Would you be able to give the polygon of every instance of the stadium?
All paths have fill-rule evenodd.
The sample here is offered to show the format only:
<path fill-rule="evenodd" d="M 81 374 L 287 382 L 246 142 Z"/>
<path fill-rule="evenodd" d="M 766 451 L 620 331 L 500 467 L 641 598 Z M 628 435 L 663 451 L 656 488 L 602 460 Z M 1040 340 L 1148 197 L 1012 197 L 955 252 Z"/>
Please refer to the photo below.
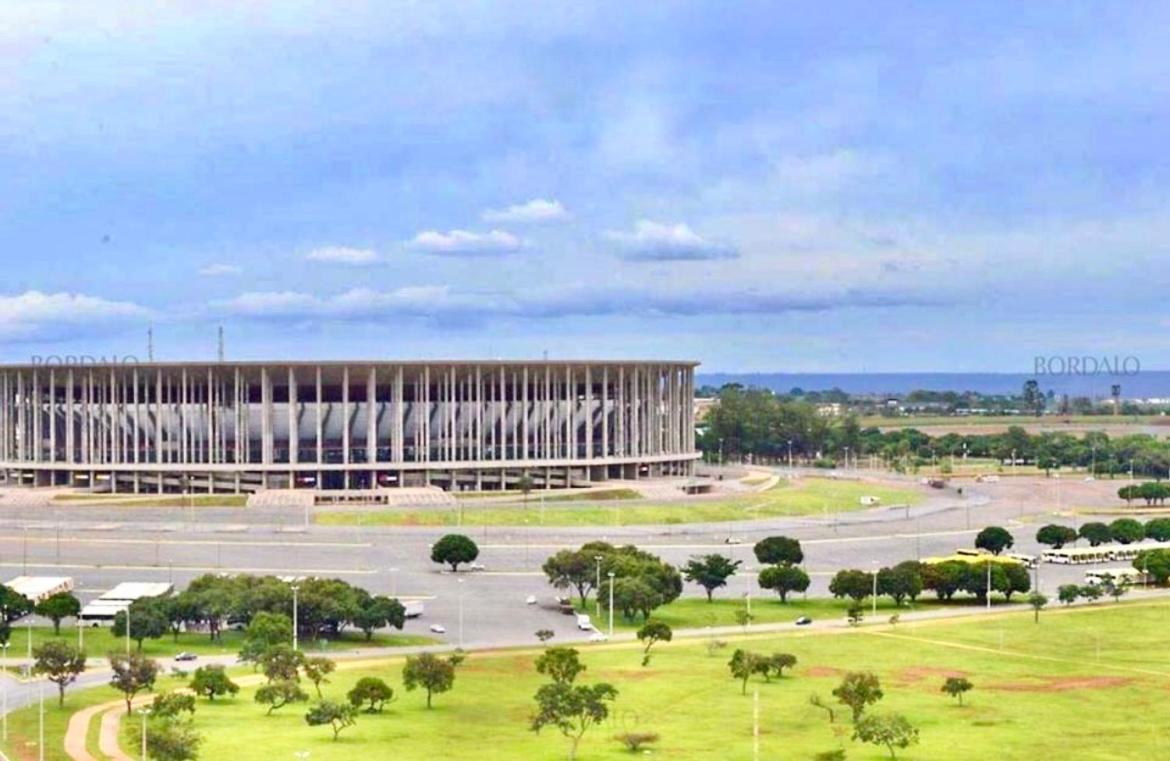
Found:
<path fill-rule="evenodd" d="M 79 488 L 116 493 L 249 493 L 271 489 L 355 490 L 428 486 L 457 491 L 578 486 L 605 480 L 690 475 L 697 459 L 693 431 L 694 361 L 434 361 L 412 362 L 327 362 L 112 363 L 73 366 L 40 364 L 0 366 L 0 469 L 8 485 Z"/>

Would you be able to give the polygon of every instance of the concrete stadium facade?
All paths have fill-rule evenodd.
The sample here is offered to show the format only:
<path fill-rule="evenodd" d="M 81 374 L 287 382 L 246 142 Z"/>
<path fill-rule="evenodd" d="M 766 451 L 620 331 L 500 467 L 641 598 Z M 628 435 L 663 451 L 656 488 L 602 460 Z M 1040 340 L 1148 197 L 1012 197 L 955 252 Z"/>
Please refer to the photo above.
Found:
<path fill-rule="evenodd" d="M 513 488 L 527 475 L 535 488 L 563 487 L 619 478 L 631 479 L 692 474 L 697 457 L 694 440 L 694 361 L 427 361 L 411 362 L 335 362 L 112 363 L 76 366 L 0 365 L 0 472 L 9 485 L 86 487 L 98 491 L 134 493 L 246 493 L 269 489 L 362 490 L 430 485 L 452 490 Z"/>

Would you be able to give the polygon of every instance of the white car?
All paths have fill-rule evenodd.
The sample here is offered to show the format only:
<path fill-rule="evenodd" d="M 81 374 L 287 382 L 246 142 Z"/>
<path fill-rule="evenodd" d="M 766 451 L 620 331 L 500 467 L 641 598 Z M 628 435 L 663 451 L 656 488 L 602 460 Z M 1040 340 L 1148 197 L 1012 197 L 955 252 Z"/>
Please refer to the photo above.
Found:
<path fill-rule="evenodd" d="M 588 638 L 588 642 L 605 642 L 609 639 L 605 634 L 599 631 L 594 631 Z"/>
<path fill-rule="evenodd" d="M 525 601 L 526 605 L 537 605 L 537 598 L 533 595 L 529 595 Z"/>
<path fill-rule="evenodd" d="M 468 571 L 482 571 L 486 570 L 485 564 L 478 562 L 472 562 L 468 564 Z"/>
<path fill-rule="evenodd" d="M 437 623 L 430 625 L 429 629 L 432 633 L 441 634 L 445 634 L 446 632 L 445 626 Z"/>

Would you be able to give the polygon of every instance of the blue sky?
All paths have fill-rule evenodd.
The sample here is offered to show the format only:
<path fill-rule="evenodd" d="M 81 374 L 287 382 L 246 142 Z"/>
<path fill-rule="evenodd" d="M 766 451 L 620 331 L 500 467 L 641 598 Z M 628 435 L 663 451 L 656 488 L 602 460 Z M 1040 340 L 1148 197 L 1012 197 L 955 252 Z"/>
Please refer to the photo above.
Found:
<path fill-rule="evenodd" d="M 6 3 L 0 7 L 0 359 L 21 360 L 36 354 L 144 354 L 146 326 L 153 324 L 159 358 L 214 357 L 216 325 L 224 325 L 231 357 L 674 357 L 699 359 L 709 370 L 856 371 L 941 370 L 1027 371 L 1035 354 L 1134 355 L 1148 368 L 1169 366 L 1170 197 L 1168 5 L 1150 3 L 471 3 L 202 3 Z"/>

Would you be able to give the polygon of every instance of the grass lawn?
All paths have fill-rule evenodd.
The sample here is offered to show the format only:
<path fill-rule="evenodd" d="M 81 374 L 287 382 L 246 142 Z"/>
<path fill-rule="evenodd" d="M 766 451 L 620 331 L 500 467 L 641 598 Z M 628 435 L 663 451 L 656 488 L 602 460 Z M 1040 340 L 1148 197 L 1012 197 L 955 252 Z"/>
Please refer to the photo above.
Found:
<path fill-rule="evenodd" d="M 191 495 L 187 496 L 173 495 L 151 496 L 116 494 L 61 494 L 54 497 L 54 502 L 98 505 L 106 507 L 246 507 L 247 495 L 226 494 L 222 495 Z"/>
<path fill-rule="evenodd" d="M 651 666 L 641 668 L 639 647 L 622 644 L 583 647 L 584 682 L 609 681 L 620 691 L 610 721 L 586 734 L 579 757 L 582 761 L 630 758 L 611 737 L 619 731 L 653 731 L 661 734 L 657 759 L 752 759 L 752 691 L 759 689 L 761 758 L 808 759 L 816 753 L 843 747 L 854 761 L 887 759 L 886 750 L 851 742 L 847 716 L 830 725 L 822 711 L 807 704 L 810 693 L 828 700 L 845 670 L 872 670 L 879 676 L 886 696 L 875 710 L 901 712 L 921 731 L 921 744 L 897 754 L 901 759 L 979 761 L 991 758 L 1021 761 L 1052 757 L 1095 760 L 1163 757 L 1170 748 L 1170 731 L 1158 720 L 1170 682 L 1170 653 L 1164 646 L 1164 623 L 1170 613 L 1170 602 L 1157 601 L 1044 610 L 1037 625 L 1028 611 L 970 619 L 731 638 L 730 646 L 712 656 L 701 639 L 656 645 Z M 411 761 L 446 757 L 496 761 L 565 759 L 568 743 L 553 730 L 537 735 L 527 729 L 533 694 L 543 680 L 534 672 L 531 653 L 473 655 L 459 670 L 453 692 L 437 695 L 434 710 L 425 710 L 423 693 L 401 691 L 401 660 L 343 664 L 325 688 L 326 698 L 341 699 L 359 676 L 377 675 L 394 687 L 399 698 L 382 715 L 364 715 L 334 743 L 327 727 L 307 727 L 302 706 L 289 706 L 266 718 L 247 687 L 233 701 L 199 702 L 194 724 L 205 736 L 200 758 L 269 761 L 308 751 L 314 761 L 393 758 Z M 753 678 L 746 698 L 727 670 L 726 661 L 737 646 L 764 653 L 789 652 L 799 659 L 792 675 L 769 683 Z M 37 731 L 34 709 L 13 715 L 12 761 L 35 759 L 23 744 Z M 947 675 L 966 676 L 974 685 L 962 708 L 938 689 Z M 66 702 L 71 710 L 113 696 L 104 689 L 72 694 Z M 57 748 L 67 714 L 49 711 L 50 750 Z"/>
<path fill-rule="evenodd" d="M 224 631 L 220 642 L 212 642 L 206 633 L 180 633 L 177 642 L 169 634 L 157 640 L 148 639 L 143 641 L 143 652 L 150 657 L 167 658 L 184 651 L 202 655 L 222 655 L 238 653 L 242 645 L 242 631 Z M 333 652 L 369 647 L 393 647 L 431 644 L 436 640 L 425 636 L 396 633 L 377 633 L 371 643 L 366 642 L 363 632 L 344 632 L 338 640 L 302 641 L 302 648 L 307 651 Z M 110 652 L 124 653 L 126 641 L 122 638 L 114 638 L 108 626 L 86 628 L 84 634 L 84 649 L 93 657 L 103 657 Z M 16 626 L 13 631 L 9 653 L 11 657 L 24 657 L 27 650 L 27 628 Z M 33 647 L 44 641 L 55 638 L 51 628 L 33 626 Z M 77 644 L 78 639 L 76 626 L 63 625 L 59 638 L 72 644 Z M 198 666 L 198 662 L 183 667 Z M 136 643 L 132 642 L 131 647 L 136 649 Z"/>
<path fill-rule="evenodd" d="M 772 517 L 861 510 L 860 497 L 870 495 L 878 497 L 884 505 L 912 504 L 922 499 L 922 493 L 915 488 L 895 488 L 857 481 L 821 478 L 804 478 L 794 482 L 782 481 L 768 491 L 721 499 L 692 499 L 669 503 L 621 504 L 592 504 L 541 506 L 538 501 L 531 501 L 528 506 L 472 507 L 462 506 L 440 509 L 406 509 L 318 512 L 314 518 L 318 523 L 330 525 L 521 526 L 614 526 L 738 521 Z"/>

